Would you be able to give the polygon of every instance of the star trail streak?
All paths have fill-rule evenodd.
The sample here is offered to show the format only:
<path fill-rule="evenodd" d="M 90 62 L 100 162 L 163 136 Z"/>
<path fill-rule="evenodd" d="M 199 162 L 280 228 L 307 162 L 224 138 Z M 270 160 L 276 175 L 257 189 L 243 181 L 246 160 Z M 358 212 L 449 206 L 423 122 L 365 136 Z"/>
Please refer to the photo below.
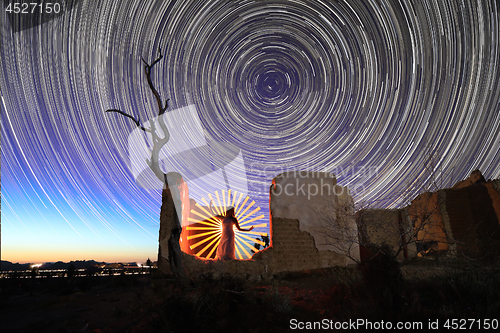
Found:
<path fill-rule="evenodd" d="M 169 110 L 195 105 L 208 141 L 226 142 L 241 149 L 247 168 L 249 195 L 263 211 L 262 224 L 269 220 L 269 188 L 272 178 L 286 170 L 319 170 L 335 172 L 339 183 L 350 188 L 356 201 L 394 208 L 431 181 L 427 167 L 435 169 L 444 187 L 468 176 L 475 169 L 480 169 L 486 178 L 500 178 L 500 71 L 499 9 L 497 1 L 445 0 L 357 1 L 75 1 L 70 1 L 63 14 L 29 24 L 30 15 L 8 14 L 2 6 L 1 20 L 2 168 L 2 259 L 14 261 L 97 259 L 143 261 L 156 256 L 161 192 L 138 187 L 129 169 L 127 137 L 136 126 L 127 118 L 103 113 L 108 109 L 119 109 L 145 122 L 156 115 L 156 102 L 147 84 L 141 57 L 151 63 L 160 47 L 164 58 L 153 69 L 151 77 L 163 100 L 170 98 Z"/>

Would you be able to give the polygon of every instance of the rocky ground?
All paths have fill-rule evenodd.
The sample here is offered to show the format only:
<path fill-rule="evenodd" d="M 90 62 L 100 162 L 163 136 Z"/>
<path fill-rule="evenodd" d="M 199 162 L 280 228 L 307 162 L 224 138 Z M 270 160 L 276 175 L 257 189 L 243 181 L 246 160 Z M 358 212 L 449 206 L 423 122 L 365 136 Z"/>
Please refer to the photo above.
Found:
<path fill-rule="evenodd" d="M 206 330 L 231 330 L 234 303 L 241 308 L 236 311 L 251 313 L 256 317 L 247 317 L 247 328 L 259 330 L 265 323 L 281 326 L 285 332 L 291 317 L 302 316 L 300 308 L 321 315 L 328 315 L 328 299 L 324 290 L 326 278 L 310 278 L 254 282 L 250 285 L 243 281 L 220 282 L 215 280 L 203 282 L 203 287 L 181 291 L 172 278 L 146 275 L 140 276 L 94 277 L 35 279 L 3 280 L 1 285 L 0 320 L 1 332 L 134 332 L 189 331 L 193 324 L 206 324 Z M 180 322 L 187 321 L 185 331 Z M 241 321 L 238 329 L 246 329 Z"/>
<path fill-rule="evenodd" d="M 291 320 L 305 322 L 326 320 L 345 321 L 350 319 L 419 321 L 426 322 L 430 319 L 493 317 L 500 313 L 500 292 L 497 287 L 500 278 L 497 269 L 447 273 L 439 277 L 427 277 L 422 279 L 408 278 L 397 284 L 378 279 L 364 280 L 356 269 L 334 268 L 324 270 L 308 271 L 280 276 L 272 280 L 246 281 L 226 277 L 216 279 L 209 277 L 202 278 L 194 288 L 180 289 L 172 278 L 155 274 L 149 275 L 38 279 L 0 279 L 0 332 L 7 332 L 238 332 L 289 332 Z"/>

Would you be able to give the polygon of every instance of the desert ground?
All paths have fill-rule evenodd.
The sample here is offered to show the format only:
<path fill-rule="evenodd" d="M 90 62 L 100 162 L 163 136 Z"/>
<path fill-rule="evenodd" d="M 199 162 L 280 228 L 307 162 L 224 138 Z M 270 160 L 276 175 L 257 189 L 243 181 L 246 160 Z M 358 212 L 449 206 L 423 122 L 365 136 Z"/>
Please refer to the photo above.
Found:
<path fill-rule="evenodd" d="M 316 322 L 332 325 L 361 319 L 372 322 L 420 322 L 424 325 L 437 319 L 442 324 L 451 319 L 499 319 L 500 307 L 500 270 L 498 266 L 463 265 L 459 266 L 433 262 L 417 263 L 402 268 L 389 262 L 380 262 L 374 267 L 337 267 L 284 274 L 270 278 L 249 281 L 225 276 L 206 276 L 197 278 L 194 286 L 182 287 L 170 276 L 162 276 L 156 271 L 146 275 L 98 276 L 14 279 L 0 279 L 0 327 L 2 332 L 264 332 L 289 332 L 302 325 L 306 328 Z M 465 331 L 478 331 L 473 326 Z"/>

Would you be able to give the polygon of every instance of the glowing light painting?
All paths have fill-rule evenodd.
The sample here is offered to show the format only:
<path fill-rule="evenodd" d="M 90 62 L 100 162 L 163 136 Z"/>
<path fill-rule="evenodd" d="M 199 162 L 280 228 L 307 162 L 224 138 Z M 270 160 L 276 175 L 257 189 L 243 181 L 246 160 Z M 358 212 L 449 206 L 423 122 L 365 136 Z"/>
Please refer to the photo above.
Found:
<path fill-rule="evenodd" d="M 208 194 L 209 201 L 205 198 L 201 199 L 208 208 L 210 201 L 213 201 L 215 210 L 218 215 L 225 215 L 226 211 L 231 207 L 235 207 L 235 215 L 241 227 L 249 227 L 253 226 L 255 231 L 241 232 L 234 226 L 235 240 L 235 250 L 237 259 L 250 259 L 254 253 L 259 251 L 253 244 L 267 245 L 264 242 L 254 236 L 268 236 L 267 232 L 257 231 L 268 227 L 268 223 L 262 223 L 260 220 L 264 218 L 264 214 L 257 215 L 261 208 L 255 205 L 255 201 L 251 200 L 249 196 L 245 196 L 241 193 L 228 191 L 223 190 L 220 194 L 217 190 L 214 195 Z M 190 248 L 197 257 L 208 259 L 214 259 L 217 248 L 220 242 L 222 230 L 222 222 L 217 218 L 206 208 L 197 203 L 195 207 L 191 211 L 191 216 L 188 220 L 191 224 L 183 228 L 183 232 L 188 231 L 186 238 Z"/>

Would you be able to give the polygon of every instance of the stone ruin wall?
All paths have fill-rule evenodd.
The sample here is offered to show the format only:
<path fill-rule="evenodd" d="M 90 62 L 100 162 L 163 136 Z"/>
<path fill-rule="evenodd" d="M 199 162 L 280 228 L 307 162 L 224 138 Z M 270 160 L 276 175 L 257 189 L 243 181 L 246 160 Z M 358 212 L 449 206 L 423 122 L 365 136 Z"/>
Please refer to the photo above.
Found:
<path fill-rule="evenodd" d="M 349 228 L 357 231 L 356 220 L 341 220 L 342 213 L 352 214 L 352 211 L 345 212 L 351 205 L 352 199 L 346 188 L 337 185 L 335 177 L 328 173 L 301 173 L 288 172 L 275 178 L 270 189 L 270 208 L 271 212 L 270 239 L 270 247 L 255 254 L 251 260 L 234 260 L 224 261 L 199 259 L 194 256 L 182 253 L 184 264 L 187 272 L 193 277 L 207 273 L 225 273 L 245 277 L 256 277 L 271 276 L 275 274 L 335 266 L 342 266 L 353 263 L 338 246 L 332 246 L 339 235 L 333 235 L 317 212 L 326 207 Z M 425 224 L 418 236 L 419 241 L 432 243 L 432 251 L 444 253 L 449 257 L 464 255 L 473 258 L 491 257 L 498 258 L 500 251 L 500 180 L 485 181 L 481 174 L 474 171 L 470 177 L 451 188 L 421 194 L 408 206 L 402 209 L 370 209 L 358 212 L 359 235 L 361 243 L 388 244 L 396 251 L 401 241 L 406 241 L 400 236 L 411 237 L 402 230 L 411 230 L 412 221 L 420 221 Z M 168 261 L 168 242 L 175 209 L 166 189 L 163 194 L 159 243 L 159 268 L 164 273 L 171 274 Z M 415 242 L 410 242 L 398 255 L 399 260 L 418 258 L 418 249 Z M 370 254 L 365 247 L 353 249 L 352 254 L 362 260 L 368 258 Z M 328 192 L 327 187 L 336 190 Z"/>
<path fill-rule="evenodd" d="M 447 214 L 443 219 L 444 220 L 446 229 L 449 233 L 448 238 L 454 252 L 476 259 L 484 257 L 489 258 L 497 258 L 500 254 L 500 195 L 497 189 L 499 184 L 498 180 L 486 182 L 479 182 L 465 187 L 448 189 L 439 191 L 444 206 L 441 210 L 445 210 Z"/>
<path fill-rule="evenodd" d="M 289 172 L 280 175 L 274 179 L 270 191 L 270 213 L 271 217 L 270 234 L 270 246 L 254 255 L 251 260 L 204 260 L 182 252 L 184 266 L 187 273 L 193 278 L 207 273 L 226 274 L 250 278 L 258 278 L 275 274 L 314 269 L 349 264 L 353 262 L 339 251 L 328 245 L 328 239 L 321 231 L 322 226 L 317 216 L 317 210 L 323 208 L 326 203 L 331 208 L 342 204 L 351 203 L 352 199 L 346 188 L 337 185 L 335 177 L 329 173 L 307 172 L 300 174 L 293 172 Z M 158 266 L 164 274 L 171 274 L 168 259 L 168 240 L 175 211 L 169 191 L 165 189 L 163 193 L 163 200 L 161 209 Z M 355 228 L 355 222 L 353 218 L 349 222 L 351 228 Z M 357 248 L 352 251 L 354 255 L 359 256 Z M 281 185 L 283 191 L 277 191 Z M 323 186 L 323 192 L 319 186 Z M 318 189 L 317 193 L 313 190 Z"/>
<path fill-rule="evenodd" d="M 420 194 L 410 205 L 402 209 L 391 210 L 377 209 L 369 209 L 358 213 L 359 222 L 362 228 L 360 234 L 363 243 L 369 241 L 376 244 L 388 243 L 395 251 L 399 246 L 401 240 L 402 230 L 409 230 L 408 226 L 414 221 L 423 223 L 417 239 L 431 247 L 430 251 L 444 254 L 449 257 L 466 256 L 473 259 L 486 258 L 498 258 L 500 254 L 500 180 L 485 181 L 483 177 L 479 171 L 474 171 L 469 178 L 456 184 L 454 187 Z M 414 258 L 418 256 L 416 242 L 411 242 L 397 258 L 401 260 Z M 362 259 L 370 255 L 363 246 L 360 250 Z"/>
<path fill-rule="evenodd" d="M 401 209 L 367 209 L 357 213 L 357 218 L 359 225 L 359 235 L 361 244 L 375 244 L 380 245 L 384 243 L 388 245 L 396 252 L 399 248 L 402 240 L 400 236 L 403 232 L 404 228 L 403 223 L 408 223 L 405 210 Z M 413 242 L 404 247 L 396 257 L 400 261 L 417 256 L 416 246 Z M 360 246 L 360 258 L 363 262 L 372 256 L 371 252 L 364 246 Z"/>

